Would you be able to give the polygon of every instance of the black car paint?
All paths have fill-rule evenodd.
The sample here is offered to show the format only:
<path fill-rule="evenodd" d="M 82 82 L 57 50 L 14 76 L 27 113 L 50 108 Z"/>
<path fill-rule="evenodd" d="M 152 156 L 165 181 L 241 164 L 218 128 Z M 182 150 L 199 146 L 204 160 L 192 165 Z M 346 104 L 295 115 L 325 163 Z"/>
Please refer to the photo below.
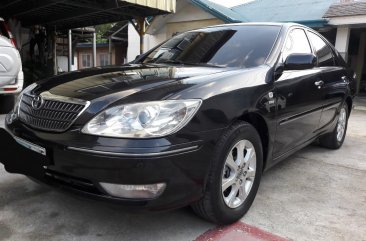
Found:
<path fill-rule="evenodd" d="M 264 166 L 265 170 L 312 142 L 320 135 L 331 131 L 336 124 L 339 107 L 345 102 L 351 105 L 354 92 L 353 73 L 345 67 L 338 53 L 333 49 L 341 66 L 300 70 L 282 71 L 278 76 L 278 58 L 287 33 L 293 28 L 303 28 L 295 24 L 276 24 L 282 27 L 281 31 L 266 64 L 255 68 L 239 69 L 190 66 L 175 64 L 138 64 L 148 53 L 141 56 L 133 63 L 119 67 L 97 68 L 64 74 L 38 83 L 35 94 L 48 91 L 54 94 L 90 101 L 90 106 L 76 121 L 70 129 L 63 133 L 54 133 L 35 130 L 16 120 L 5 127 L 10 134 L 1 133 L 1 139 L 7 144 L 2 146 L 2 155 L 1 159 L 7 171 L 25 174 L 43 182 L 60 186 L 90 195 L 124 202 L 128 205 L 139 205 L 152 209 L 169 209 L 183 206 L 201 198 L 210 168 L 210 161 L 212 150 L 220 137 L 230 125 L 240 120 L 248 121 L 255 126 L 261 137 L 264 149 Z M 203 99 L 202 106 L 192 120 L 182 129 L 176 133 L 162 138 L 146 139 L 128 139 L 101 137 L 80 133 L 81 128 L 98 113 L 109 107 L 123 104 L 168 99 L 196 99 Z M 162 196 L 154 200 L 126 200 L 110 197 L 97 184 L 102 181 L 111 183 L 132 184 L 142 184 L 166 182 L 168 186 Z M 44 158 L 15 144 L 12 136 L 17 136 L 46 148 L 49 156 Z M 324 85 L 320 89 L 313 83 L 320 80 L 324 81 Z M 85 183 L 78 185 L 78 181 L 93 184 L 91 189 L 86 188 Z M 69 147 L 93 151 L 94 153 L 78 151 Z M 156 156 L 145 156 L 150 153 L 161 153 Z M 60 178 L 49 179 L 54 174 Z M 169 154 L 171 150 L 179 152 Z M 106 155 L 111 152 L 118 155 Z"/>

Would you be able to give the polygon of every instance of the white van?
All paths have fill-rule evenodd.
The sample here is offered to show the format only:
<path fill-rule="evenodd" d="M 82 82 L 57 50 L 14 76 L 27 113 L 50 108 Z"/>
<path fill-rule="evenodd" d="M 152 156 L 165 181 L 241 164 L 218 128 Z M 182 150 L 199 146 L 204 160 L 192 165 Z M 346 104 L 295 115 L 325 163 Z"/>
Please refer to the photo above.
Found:
<path fill-rule="evenodd" d="M 24 80 L 24 75 L 22 69 L 22 64 L 20 55 L 16 45 L 16 43 L 4 20 L 0 17 L 0 111 L 3 110 L 6 112 L 13 104 L 15 95 L 16 95 L 22 91 Z"/>

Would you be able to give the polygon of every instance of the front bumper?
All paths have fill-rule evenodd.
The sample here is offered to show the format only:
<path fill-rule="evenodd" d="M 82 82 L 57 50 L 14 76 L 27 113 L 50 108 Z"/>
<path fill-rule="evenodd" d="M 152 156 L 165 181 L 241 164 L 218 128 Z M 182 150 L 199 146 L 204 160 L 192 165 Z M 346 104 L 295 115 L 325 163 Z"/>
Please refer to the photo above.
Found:
<path fill-rule="evenodd" d="M 138 206 L 153 210 L 173 209 L 184 206 L 202 197 L 207 175 L 209 171 L 213 148 L 222 131 L 218 130 L 195 134 L 188 137 L 172 137 L 168 139 L 132 140 L 125 140 L 110 138 L 100 138 L 82 134 L 76 130 L 60 134 L 40 132 L 32 130 L 18 121 L 14 121 L 6 130 L 0 129 L 0 137 L 2 141 L 0 162 L 2 162 L 8 172 L 23 174 L 44 183 L 100 199 L 105 199 L 122 203 L 128 206 Z M 100 186 L 100 182 L 107 183 L 133 185 L 140 185 L 160 183 L 165 183 L 166 187 L 162 195 L 154 199 L 124 199 L 111 196 Z M 13 139 L 16 136 L 45 148 L 47 155 L 43 156 L 20 145 Z"/>

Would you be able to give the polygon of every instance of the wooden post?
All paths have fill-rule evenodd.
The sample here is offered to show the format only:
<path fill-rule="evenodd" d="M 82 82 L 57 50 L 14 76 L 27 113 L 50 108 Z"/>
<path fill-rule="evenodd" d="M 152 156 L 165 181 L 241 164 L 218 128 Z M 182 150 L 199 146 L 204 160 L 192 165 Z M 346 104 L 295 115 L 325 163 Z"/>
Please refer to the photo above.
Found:
<path fill-rule="evenodd" d="M 146 25 L 145 18 L 143 17 L 137 17 L 135 18 L 137 25 L 137 27 L 140 38 L 140 54 L 143 54 L 144 50 L 144 37 L 146 30 Z"/>
<path fill-rule="evenodd" d="M 359 47 L 357 59 L 357 65 L 355 71 L 357 76 L 356 79 L 356 94 L 358 94 L 360 89 L 360 84 L 361 82 L 363 69 L 365 61 L 365 53 L 366 47 L 365 49 L 366 39 L 366 33 L 361 33 L 359 45 Z"/>

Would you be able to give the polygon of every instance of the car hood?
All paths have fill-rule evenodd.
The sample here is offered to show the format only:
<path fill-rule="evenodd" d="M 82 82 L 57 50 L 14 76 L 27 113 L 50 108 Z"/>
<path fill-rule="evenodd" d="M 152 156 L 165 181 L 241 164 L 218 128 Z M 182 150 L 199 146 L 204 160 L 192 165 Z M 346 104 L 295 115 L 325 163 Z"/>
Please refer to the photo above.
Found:
<path fill-rule="evenodd" d="M 182 80 L 193 77 L 202 76 L 206 76 L 230 70 L 225 68 L 205 67 L 165 66 L 159 65 L 125 65 L 127 66 L 97 68 L 82 70 L 56 76 L 46 80 L 38 82 L 38 87 L 33 91 L 37 94 L 47 91 L 54 95 L 80 99 L 89 101 L 110 95 L 114 95 L 118 94 L 118 98 L 122 98 L 140 92 L 161 87 L 163 85 L 171 85 L 177 82 L 182 83 Z"/>

